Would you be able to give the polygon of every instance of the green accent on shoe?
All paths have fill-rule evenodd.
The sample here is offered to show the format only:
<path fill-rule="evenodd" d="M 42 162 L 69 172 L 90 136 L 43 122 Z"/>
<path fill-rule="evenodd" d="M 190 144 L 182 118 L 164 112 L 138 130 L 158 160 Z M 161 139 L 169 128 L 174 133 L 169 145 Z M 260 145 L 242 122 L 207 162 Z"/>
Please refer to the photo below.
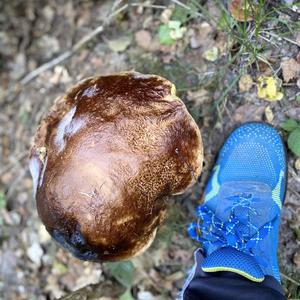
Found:
<path fill-rule="evenodd" d="M 205 196 L 204 202 L 208 201 L 214 197 L 219 193 L 220 185 L 218 181 L 218 177 L 220 169 L 220 166 L 218 165 L 216 165 L 213 170 L 214 170 L 214 174 L 212 178 L 212 187 L 211 191 L 207 194 Z"/>
<path fill-rule="evenodd" d="M 282 169 L 279 176 L 279 179 L 276 186 L 273 190 L 272 193 L 272 198 L 277 205 L 278 205 L 279 209 L 283 208 L 282 207 L 282 202 L 280 198 L 281 193 L 281 189 L 282 181 L 284 177 L 285 173 Z"/>

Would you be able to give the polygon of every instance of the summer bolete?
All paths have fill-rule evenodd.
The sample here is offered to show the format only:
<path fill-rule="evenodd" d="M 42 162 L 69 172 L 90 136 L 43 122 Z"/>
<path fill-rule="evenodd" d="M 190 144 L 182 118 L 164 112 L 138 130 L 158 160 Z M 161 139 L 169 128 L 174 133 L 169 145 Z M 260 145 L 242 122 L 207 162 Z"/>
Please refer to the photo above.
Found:
<path fill-rule="evenodd" d="M 56 241 L 78 258 L 86 260 L 99 261 L 127 259 L 144 251 L 153 241 L 158 226 L 165 217 L 168 204 L 167 200 L 168 196 L 181 193 L 194 183 L 201 171 L 203 155 L 200 131 L 181 100 L 175 94 L 175 86 L 164 78 L 153 75 L 144 75 L 134 72 L 128 72 L 113 75 L 88 78 L 75 85 L 64 95 L 57 99 L 37 130 L 30 156 L 30 168 L 34 183 L 34 190 L 39 215 L 47 230 Z"/>

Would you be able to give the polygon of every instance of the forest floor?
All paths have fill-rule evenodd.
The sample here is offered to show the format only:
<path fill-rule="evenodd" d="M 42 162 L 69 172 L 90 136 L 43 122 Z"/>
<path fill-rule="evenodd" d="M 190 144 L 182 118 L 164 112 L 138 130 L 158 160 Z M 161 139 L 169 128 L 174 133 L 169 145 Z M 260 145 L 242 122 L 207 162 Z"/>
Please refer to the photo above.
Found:
<path fill-rule="evenodd" d="M 285 141 L 289 138 L 288 161 L 288 190 L 282 213 L 279 253 L 283 283 L 288 299 L 300 299 L 300 158 L 300 142 L 289 137 L 300 118 L 300 42 L 299 5 L 292 1 L 256 1 L 254 9 L 251 5 L 245 17 L 253 20 L 239 23 L 237 14 L 228 8 L 225 1 L 150 1 L 49 1 L 26 1 L 13 0 L 0 2 L 0 299 L 38 300 L 59 298 L 92 283 L 102 283 L 114 276 L 129 288 L 123 299 L 155 300 L 162 299 L 175 299 L 183 284 L 187 271 L 193 265 L 193 251 L 198 245 L 188 238 L 186 231 L 187 224 L 193 219 L 195 206 L 200 202 L 205 184 L 219 149 L 228 134 L 241 123 L 254 120 L 268 122 L 280 131 Z M 81 79 L 98 74 L 108 74 L 126 70 L 132 70 L 164 76 L 176 84 L 178 94 L 199 126 L 204 143 L 205 162 L 203 172 L 197 183 L 184 194 L 172 198 L 169 216 L 150 249 L 127 265 L 119 264 L 117 269 L 108 264 L 96 264 L 77 260 L 56 245 L 45 230 L 37 215 L 35 203 L 32 194 L 32 183 L 28 168 L 28 153 L 34 133 L 41 119 L 56 98 Z M 46 62 L 52 62 L 37 73 L 31 73 Z M 53 59 L 66 52 L 65 59 L 58 62 Z M 92 296 L 85 299 L 118 299 Z"/>

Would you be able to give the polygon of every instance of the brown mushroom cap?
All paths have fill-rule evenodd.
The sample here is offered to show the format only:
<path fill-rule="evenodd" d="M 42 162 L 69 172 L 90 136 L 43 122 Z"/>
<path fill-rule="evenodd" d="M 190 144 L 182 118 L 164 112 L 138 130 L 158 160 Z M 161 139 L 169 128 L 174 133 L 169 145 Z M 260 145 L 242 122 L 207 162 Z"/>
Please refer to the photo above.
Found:
<path fill-rule="evenodd" d="M 145 250 L 154 239 L 157 227 L 163 220 L 166 214 L 168 196 L 182 192 L 195 182 L 201 171 L 203 155 L 200 131 L 181 100 L 175 94 L 175 87 L 170 81 L 158 76 L 128 72 L 114 75 L 88 78 L 72 88 L 63 96 L 56 100 L 48 115 L 43 119 L 36 133 L 30 156 L 30 168 L 33 179 L 38 212 L 42 221 L 53 238 L 80 259 L 98 261 L 127 259 Z"/>

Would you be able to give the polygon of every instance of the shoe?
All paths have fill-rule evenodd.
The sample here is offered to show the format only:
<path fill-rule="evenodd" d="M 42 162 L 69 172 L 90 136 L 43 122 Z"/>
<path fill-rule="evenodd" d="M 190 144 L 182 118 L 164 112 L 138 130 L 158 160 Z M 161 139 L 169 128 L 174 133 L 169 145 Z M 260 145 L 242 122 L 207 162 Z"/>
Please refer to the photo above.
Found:
<path fill-rule="evenodd" d="M 286 154 L 284 145 L 280 136 L 276 130 L 270 126 L 263 123 L 246 123 L 232 132 L 222 147 L 210 178 L 205 189 L 204 203 L 196 209 L 197 220 L 189 225 L 188 232 L 192 238 L 202 243 L 205 258 L 201 267 L 204 272 L 230 271 L 239 274 L 255 282 L 262 282 L 267 274 L 272 276 L 280 282 L 280 275 L 277 258 L 277 254 L 280 218 L 281 210 L 285 195 L 286 187 Z"/>

